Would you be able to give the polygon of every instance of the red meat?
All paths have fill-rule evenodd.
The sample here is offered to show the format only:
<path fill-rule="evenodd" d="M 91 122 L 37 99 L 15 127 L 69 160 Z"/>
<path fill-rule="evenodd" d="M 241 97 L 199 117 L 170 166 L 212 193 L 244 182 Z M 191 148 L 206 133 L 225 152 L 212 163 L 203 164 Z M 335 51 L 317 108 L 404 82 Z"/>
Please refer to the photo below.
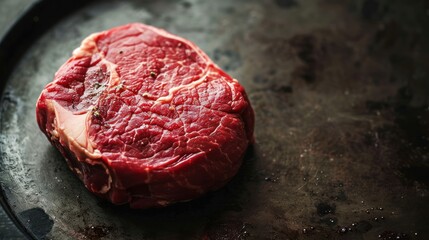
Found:
<path fill-rule="evenodd" d="M 64 156 L 71 170 L 76 173 L 90 191 L 116 204 L 129 204 L 133 208 L 144 208 L 167 205 L 179 201 L 186 201 L 223 186 L 235 175 L 239 168 L 248 145 L 253 141 L 254 114 L 243 87 L 217 66 L 194 43 L 159 29 L 138 23 L 133 23 L 90 35 L 85 39 L 69 60 L 55 74 L 54 81 L 48 84 L 39 97 L 36 110 L 38 124 L 49 140 Z"/>

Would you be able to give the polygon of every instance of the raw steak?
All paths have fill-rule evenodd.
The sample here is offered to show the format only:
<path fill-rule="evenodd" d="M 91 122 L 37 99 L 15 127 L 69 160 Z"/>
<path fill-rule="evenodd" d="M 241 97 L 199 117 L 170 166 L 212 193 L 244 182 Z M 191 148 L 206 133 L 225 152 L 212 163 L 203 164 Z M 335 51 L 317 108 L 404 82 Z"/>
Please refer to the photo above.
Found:
<path fill-rule="evenodd" d="M 90 191 L 116 204 L 129 203 L 132 208 L 144 208 L 167 205 L 174 202 L 190 200 L 208 191 L 216 190 L 228 182 L 236 173 L 241 165 L 243 156 L 248 146 L 253 140 L 254 113 L 242 86 L 213 63 L 206 54 L 191 42 L 160 29 L 138 23 L 133 23 L 90 35 L 85 39 L 73 55 L 56 73 L 53 81 L 45 87 L 37 103 L 37 123 L 50 141 L 63 155 L 72 171 L 76 173 Z"/>

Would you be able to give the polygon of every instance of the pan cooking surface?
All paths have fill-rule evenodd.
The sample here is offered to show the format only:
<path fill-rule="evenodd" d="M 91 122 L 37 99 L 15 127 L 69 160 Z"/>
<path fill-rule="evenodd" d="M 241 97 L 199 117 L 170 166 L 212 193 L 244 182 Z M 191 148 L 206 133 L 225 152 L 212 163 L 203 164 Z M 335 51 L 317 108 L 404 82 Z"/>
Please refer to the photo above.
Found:
<path fill-rule="evenodd" d="M 22 225 L 38 238 L 59 239 L 350 239 L 387 239 L 399 237 L 403 239 L 429 239 L 427 226 L 429 170 L 429 47 L 427 4 L 423 1 L 338 1 L 334 0 L 302 1 L 287 0 L 215 1 L 190 0 L 184 1 L 135 1 L 94 1 L 61 20 L 33 42 L 8 77 L 1 101 L 0 164 L 0 183 L 10 207 Z M 35 119 L 35 103 L 43 87 L 52 80 L 54 72 L 70 57 L 72 51 L 89 34 L 130 22 L 141 22 L 162 28 L 195 42 L 217 63 L 245 87 L 256 113 L 256 143 L 247 153 L 244 164 L 238 175 L 225 187 L 200 199 L 162 209 L 137 211 L 111 205 L 91 195 L 70 171 L 61 156 L 49 143 L 38 129 Z"/>

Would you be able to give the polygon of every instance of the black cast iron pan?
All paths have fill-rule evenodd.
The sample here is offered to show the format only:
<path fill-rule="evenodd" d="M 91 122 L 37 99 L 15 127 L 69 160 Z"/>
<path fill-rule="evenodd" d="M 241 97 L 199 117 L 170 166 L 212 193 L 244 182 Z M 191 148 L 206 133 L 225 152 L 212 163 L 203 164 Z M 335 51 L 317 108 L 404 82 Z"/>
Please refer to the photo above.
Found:
<path fill-rule="evenodd" d="M 429 239 L 429 231 L 427 227 L 429 170 L 429 45 L 427 3 L 421 0 L 411 2 L 373 0 L 351 1 L 293 1 L 289 0 L 211 1 L 196 0 L 176 1 L 110 0 L 106 1 L 40 1 L 33 5 L 16 23 L 0 43 L 1 89 L 0 169 L 1 203 L 14 223 L 26 237 L 42 239 L 400 239 Z M 238 175 L 225 187 L 200 199 L 162 209 L 135 211 L 123 206 L 113 206 L 92 196 L 69 170 L 59 153 L 50 145 L 38 129 L 35 120 L 35 102 L 44 85 L 51 81 L 54 73 L 86 35 L 129 22 L 142 22 L 159 27 L 194 41 L 225 70 L 240 81 L 246 89 L 256 113 L 256 143 L 249 151 Z"/>

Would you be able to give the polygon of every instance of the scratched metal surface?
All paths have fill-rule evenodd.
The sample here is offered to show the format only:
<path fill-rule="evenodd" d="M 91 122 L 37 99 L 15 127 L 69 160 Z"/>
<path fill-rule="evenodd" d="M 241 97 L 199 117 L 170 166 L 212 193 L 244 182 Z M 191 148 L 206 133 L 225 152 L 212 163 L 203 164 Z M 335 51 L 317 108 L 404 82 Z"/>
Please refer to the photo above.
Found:
<path fill-rule="evenodd" d="M 300 1 L 289 0 L 211 1 L 196 0 L 176 1 L 131 1 L 92 2 L 55 24 L 31 45 L 12 70 L 2 95 L 0 144 L 1 150 L 0 183 L 9 205 L 21 223 L 38 238 L 55 239 L 429 239 L 428 219 L 429 149 L 429 14 L 427 1 L 371 0 L 354 1 L 334 0 Z M 92 196 L 69 170 L 60 155 L 48 142 L 38 129 L 35 120 L 35 102 L 44 85 L 51 81 L 54 73 L 67 59 L 83 38 L 91 33 L 133 21 L 155 25 L 194 41 L 222 67 L 245 86 L 256 113 L 256 144 L 249 150 L 241 171 L 226 187 L 197 200 L 161 209 L 138 211 L 110 205 Z"/>

